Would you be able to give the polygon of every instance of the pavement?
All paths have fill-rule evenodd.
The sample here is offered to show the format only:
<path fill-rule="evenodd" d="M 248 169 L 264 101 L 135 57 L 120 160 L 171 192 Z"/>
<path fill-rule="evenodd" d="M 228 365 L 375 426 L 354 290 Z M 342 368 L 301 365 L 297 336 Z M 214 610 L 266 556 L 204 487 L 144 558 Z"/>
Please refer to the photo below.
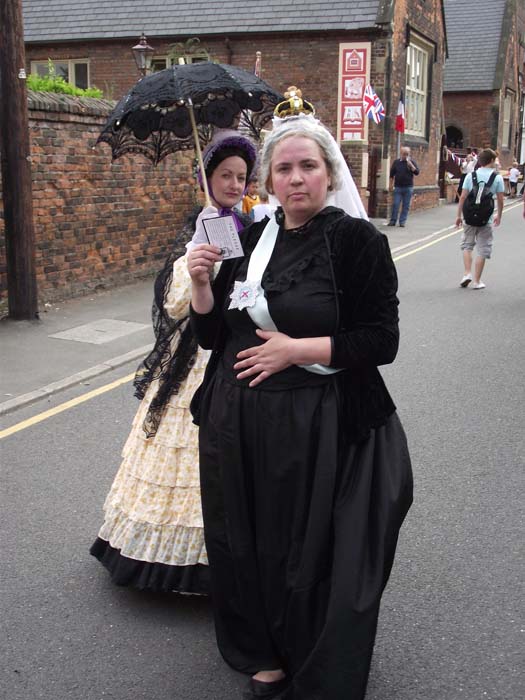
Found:
<path fill-rule="evenodd" d="M 151 309 L 153 278 L 139 280 L 133 284 L 57 303 L 43 305 L 40 309 L 40 319 L 33 321 L 15 321 L 5 318 L 0 321 L 0 415 L 4 415 L 24 406 L 32 404 L 75 385 L 86 384 L 95 377 L 136 360 L 138 364 L 151 347 L 154 339 L 151 323 Z M 387 227 L 385 219 L 372 219 L 373 223 L 388 236 L 393 254 L 424 243 L 455 228 L 456 204 L 444 204 L 428 210 L 411 212 L 405 227 Z"/>

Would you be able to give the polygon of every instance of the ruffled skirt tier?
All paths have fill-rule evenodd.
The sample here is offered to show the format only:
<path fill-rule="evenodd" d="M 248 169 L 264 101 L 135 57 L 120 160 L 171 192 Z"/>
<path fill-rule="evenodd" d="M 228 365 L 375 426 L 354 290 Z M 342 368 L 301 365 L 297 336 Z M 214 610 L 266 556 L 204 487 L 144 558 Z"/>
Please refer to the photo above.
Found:
<path fill-rule="evenodd" d="M 142 427 L 150 403 L 157 390 L 157 381 L 152 383 L 140 405 L 122 453 L 122 462 L 104 504 L 104 521 L 97 538 L 90 551 L 110 571 L 114 583 L 158 591 L 174 591 L 200 593 L 208 593 L 208 561 L 204 541 L 200 488 L 198 446 L 198 428 L 192 422 L 189 406 L 192 397 L 202 380 L 209 353 L 199 349 L 193 367 L 178 394 L 171 397 L 164 410 L 157 433 L 148 439 Z"/>

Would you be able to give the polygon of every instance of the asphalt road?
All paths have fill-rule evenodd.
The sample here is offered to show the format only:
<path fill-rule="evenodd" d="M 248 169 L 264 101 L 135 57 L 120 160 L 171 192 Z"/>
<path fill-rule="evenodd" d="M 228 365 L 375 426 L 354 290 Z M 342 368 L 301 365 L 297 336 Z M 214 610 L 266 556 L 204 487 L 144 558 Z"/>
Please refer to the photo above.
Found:
<path fill-rule="evenodd" d="M 525 685 L 524 559 L 523 554 L 525 431 L 523 360 L 525 343 L 525 223 L 519 208 L 507 211 L 484 277 L 486 290 L 459 289 L 462 267 L 457 233 L 422 249 L 405 249 L 397 263 L 400 282 L 402 343 L 397 362 L 382 370 L 408 434 L 415 475 L 415 502 L 403 529 L 391 580 L 384 597 L 367 700 L 523 700 Z M 112 586 L 105 571 L 87 552 L 101 521 L 101 505 L 119 463 L 119 452 L 126 437 L 136 405 L 128 383 L 0 440 L 2 629 L 0 647 L 0 695 L 7 700 L 139 700 L 235 700 L 246 680 L 226 667 L 216 650 L 209 601 L 205 598 L 144 594 Z M 5 417 L 0 429 L 19 422 L 132 371 L 132 365 Z"/>

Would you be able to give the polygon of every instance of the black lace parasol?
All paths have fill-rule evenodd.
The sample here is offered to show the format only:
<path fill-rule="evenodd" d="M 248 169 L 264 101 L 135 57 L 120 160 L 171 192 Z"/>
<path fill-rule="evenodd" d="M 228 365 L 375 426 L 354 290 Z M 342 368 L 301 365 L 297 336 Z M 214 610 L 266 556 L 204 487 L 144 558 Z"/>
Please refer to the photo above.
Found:
<path fill-rule="evenodd" d="M 125 153 L 140 152 L 156 164 L 170 153 L 195 147 L 200 150 L 195 138 L 196 133 L 200 144 L 204 144 L 212 137 L 214 128 L 237 128 L 241 121 L 244 133 L 248 130 L 257 139 L 261 130 L 271 118 L 276 104 L 283 100 L 283 96 L 254 74 L 234 66 L 207 62 L 186 65 L 176 65 L 143 78 L 121 99 L 111 114 L 97 141 L 108 143 L 111 147 L 113 159 L 117 158 Z"/>

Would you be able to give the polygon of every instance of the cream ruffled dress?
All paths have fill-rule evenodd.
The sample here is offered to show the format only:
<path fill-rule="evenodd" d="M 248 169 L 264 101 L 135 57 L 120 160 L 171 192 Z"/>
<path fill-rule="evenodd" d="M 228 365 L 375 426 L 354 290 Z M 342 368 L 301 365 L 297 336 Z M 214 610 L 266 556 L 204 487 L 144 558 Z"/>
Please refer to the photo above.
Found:
<path fill-rule="evenodd" d="M 96 541 L 90 550 L 109 570 L 115 583 L 159 591 L 206 593 L 208 589 L 208 561 L 205 549 L 199 480 L 198 429 L 192 422 L 189 406 L 193 395 L 202 381 L 210 352 L 199 348 L 192 368 L 177 394 L 171 396 L 165 407 L 157 433 L 148 439 L 142 427 L 150 403 L 158 388 L 158 380 L 153 381 L 140 405 L 122 453 L 123 460 L 105 502 L 105 519 Z M 169 316 L 175 319 L 187 316 L 191 295 L 191 282 L 186 266 L 186 257 L 182 256 L 174 264 L 173 279 L 166 298 L 165 309 Z M 179 339 L 177 333 L 171 350 L 176 348 Z"/>

